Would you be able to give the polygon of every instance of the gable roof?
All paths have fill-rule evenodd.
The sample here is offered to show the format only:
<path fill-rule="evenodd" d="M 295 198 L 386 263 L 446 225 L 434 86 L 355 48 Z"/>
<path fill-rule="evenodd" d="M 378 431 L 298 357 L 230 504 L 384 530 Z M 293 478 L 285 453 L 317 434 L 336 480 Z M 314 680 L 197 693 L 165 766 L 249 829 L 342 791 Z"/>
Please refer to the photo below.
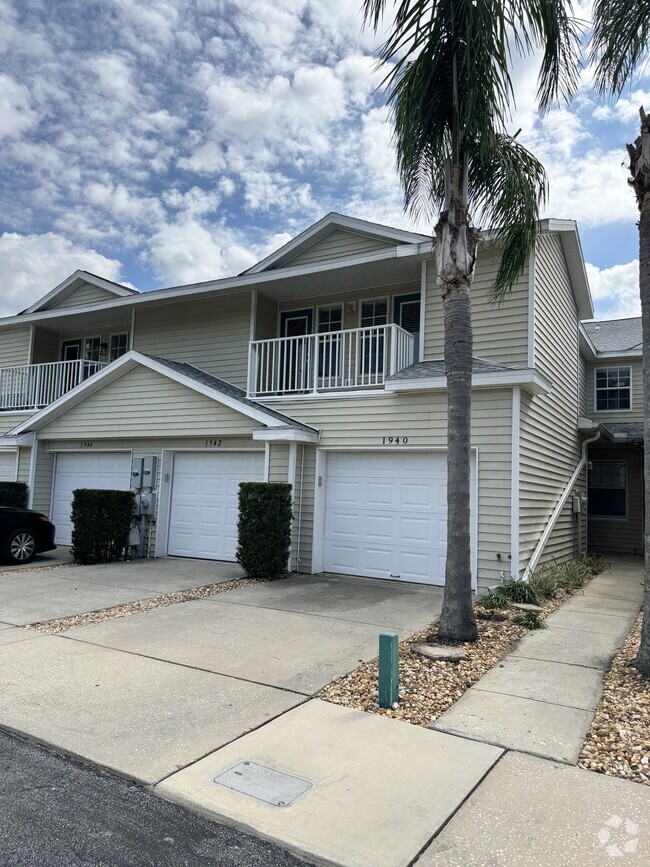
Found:
<path fill-rule="evenodd" d="M 417 244 L 431 241 L 430 236 L 394 228 L 347 216 L 335 212 L 331 212 L 261 261 L 243 273 L 255 273 L 281 267 L 286 264 L 335 230 L 339 229 L 384 242 L 389 246 L 400 244 Z"/>
<path fill-rule="evenodd" d="M 623 319 L 583 322 L 582 326 L 597 352 L 622 352 L 642 349 L 642 332 L 641 317 Z"/>
<path fill-rule="evenodd" d="M 89 284 L 97 288 L 102 289 L 118 297 L 123 297 L 135 294 L 139 294 L 138 290 L 105 279 L 86 271 L 77 270 L 47 294 L 23 311 L 19 315 L 37 312 L 50 307 L 55 303 L 63 299 L 85 284 Z"/>
<path fill-rule="evenodd" d="M 58 400 L 38 412 L 8 432 L 8 436 L 14 437 L 26 432 L 39 429 L 137 366 L 142 365 L 250 418 L 269 428 L 285 432 L 292 431 L 301 434 L 304 441 L 317 441 L 318 434 L 316 430 L 281 413 L 267 408 L 247 398 L 242 390 L 189 364 L 171 361 L 131 350 L 96 374 L 90 377 Z"/>

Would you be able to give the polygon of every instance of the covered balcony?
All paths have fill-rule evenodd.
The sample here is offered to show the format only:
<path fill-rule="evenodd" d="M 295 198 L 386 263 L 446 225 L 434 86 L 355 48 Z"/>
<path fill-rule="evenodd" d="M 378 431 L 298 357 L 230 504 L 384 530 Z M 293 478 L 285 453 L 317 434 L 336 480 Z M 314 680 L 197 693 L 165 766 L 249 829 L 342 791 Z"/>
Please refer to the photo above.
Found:
<path fill-rule="evenodd" d="M 387 377 L 397 373 L 414 362 L 415 336 L 396 324 L 369 327 L 252 341 L 249 346 L 249 369 L 248 386 L 249 396 L 258 398 L 288 395 L 301 395 L 365 389 L 375 389 L 383 386 Z"/>
<path fill-rule="evenodd" d="M 106 366 L 106 362 L 94 361 L 82 359 L 0 368 L 0 411 L 30 411 L 42 408 L 54 402 L 75 387 Z"/>

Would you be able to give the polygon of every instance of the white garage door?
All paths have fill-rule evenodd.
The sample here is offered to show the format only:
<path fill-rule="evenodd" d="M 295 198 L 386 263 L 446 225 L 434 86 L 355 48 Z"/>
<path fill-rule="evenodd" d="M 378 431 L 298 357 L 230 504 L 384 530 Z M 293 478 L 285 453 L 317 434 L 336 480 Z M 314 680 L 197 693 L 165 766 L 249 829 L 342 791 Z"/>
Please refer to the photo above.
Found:
<path fill-rule="evenodd" d="M 208 559 L 234 561 L 237 543 L 238 497 L 239 483 L 246 481 L 263 481 L 264 471 L 264 453 L 250 452 L 226 453 L 177 453 L 174 458 L 173 478 L 171 500 L 168 551 L 170 555 Z"/>
<path fill-rule="evenodd" d="M 0 451 L 0 481 L 15 481 L 16 477 L 16 453 Z"/>
<path fill-rule="evenodd" d="M 446 454 L 427 452 L 396 453 L 330 453 L 328 457 L 323 566 L 325 571 L 430 584 L 443 585 L 446 554 Z"/>
<path fill-rule="evenodd" d="M 71 544 L 72 523 L 70 516 L 74 489 L 82 488 L 129 490 L 131 480 L 131 454 L 126 452 L 85 453 L 58 453 L 56 460 L 52 505 L 50 519 L 57 527 L 56 538 L 57 544 L 67 545 Z"/>

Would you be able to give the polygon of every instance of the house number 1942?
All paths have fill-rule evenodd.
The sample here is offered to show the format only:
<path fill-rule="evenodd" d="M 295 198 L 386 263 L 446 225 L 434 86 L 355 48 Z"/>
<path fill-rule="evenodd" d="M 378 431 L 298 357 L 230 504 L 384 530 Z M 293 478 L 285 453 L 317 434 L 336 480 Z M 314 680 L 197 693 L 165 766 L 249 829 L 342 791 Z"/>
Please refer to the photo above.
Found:
<path fill-rule="evenodd" d="M 382 445 L 404 445 L 408 444 L 408 437 L 404 436 L 386 436 L 382 438 Z"/>

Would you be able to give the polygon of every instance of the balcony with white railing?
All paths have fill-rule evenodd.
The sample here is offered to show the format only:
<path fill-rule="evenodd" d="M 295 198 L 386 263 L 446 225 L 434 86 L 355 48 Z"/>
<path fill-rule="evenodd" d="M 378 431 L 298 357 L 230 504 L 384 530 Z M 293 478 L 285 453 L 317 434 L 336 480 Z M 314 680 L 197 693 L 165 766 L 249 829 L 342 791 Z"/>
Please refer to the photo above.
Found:
<path fill-rule="evenodd" d="M 107 365 L 103 362 L 79 359 L 75 360 L 0 368 L 0 411 L 30 411 L 42 408 L 52 403 Z"/>
<path fill-rule="evenodd" d="M 383 387 L 387 377 L 398 372 L 414 362 L 414 336 L 395 324 L 255 341 L 249 344 L 249 396 L 262 398 L 274 396 L 314 394 Z"/>

